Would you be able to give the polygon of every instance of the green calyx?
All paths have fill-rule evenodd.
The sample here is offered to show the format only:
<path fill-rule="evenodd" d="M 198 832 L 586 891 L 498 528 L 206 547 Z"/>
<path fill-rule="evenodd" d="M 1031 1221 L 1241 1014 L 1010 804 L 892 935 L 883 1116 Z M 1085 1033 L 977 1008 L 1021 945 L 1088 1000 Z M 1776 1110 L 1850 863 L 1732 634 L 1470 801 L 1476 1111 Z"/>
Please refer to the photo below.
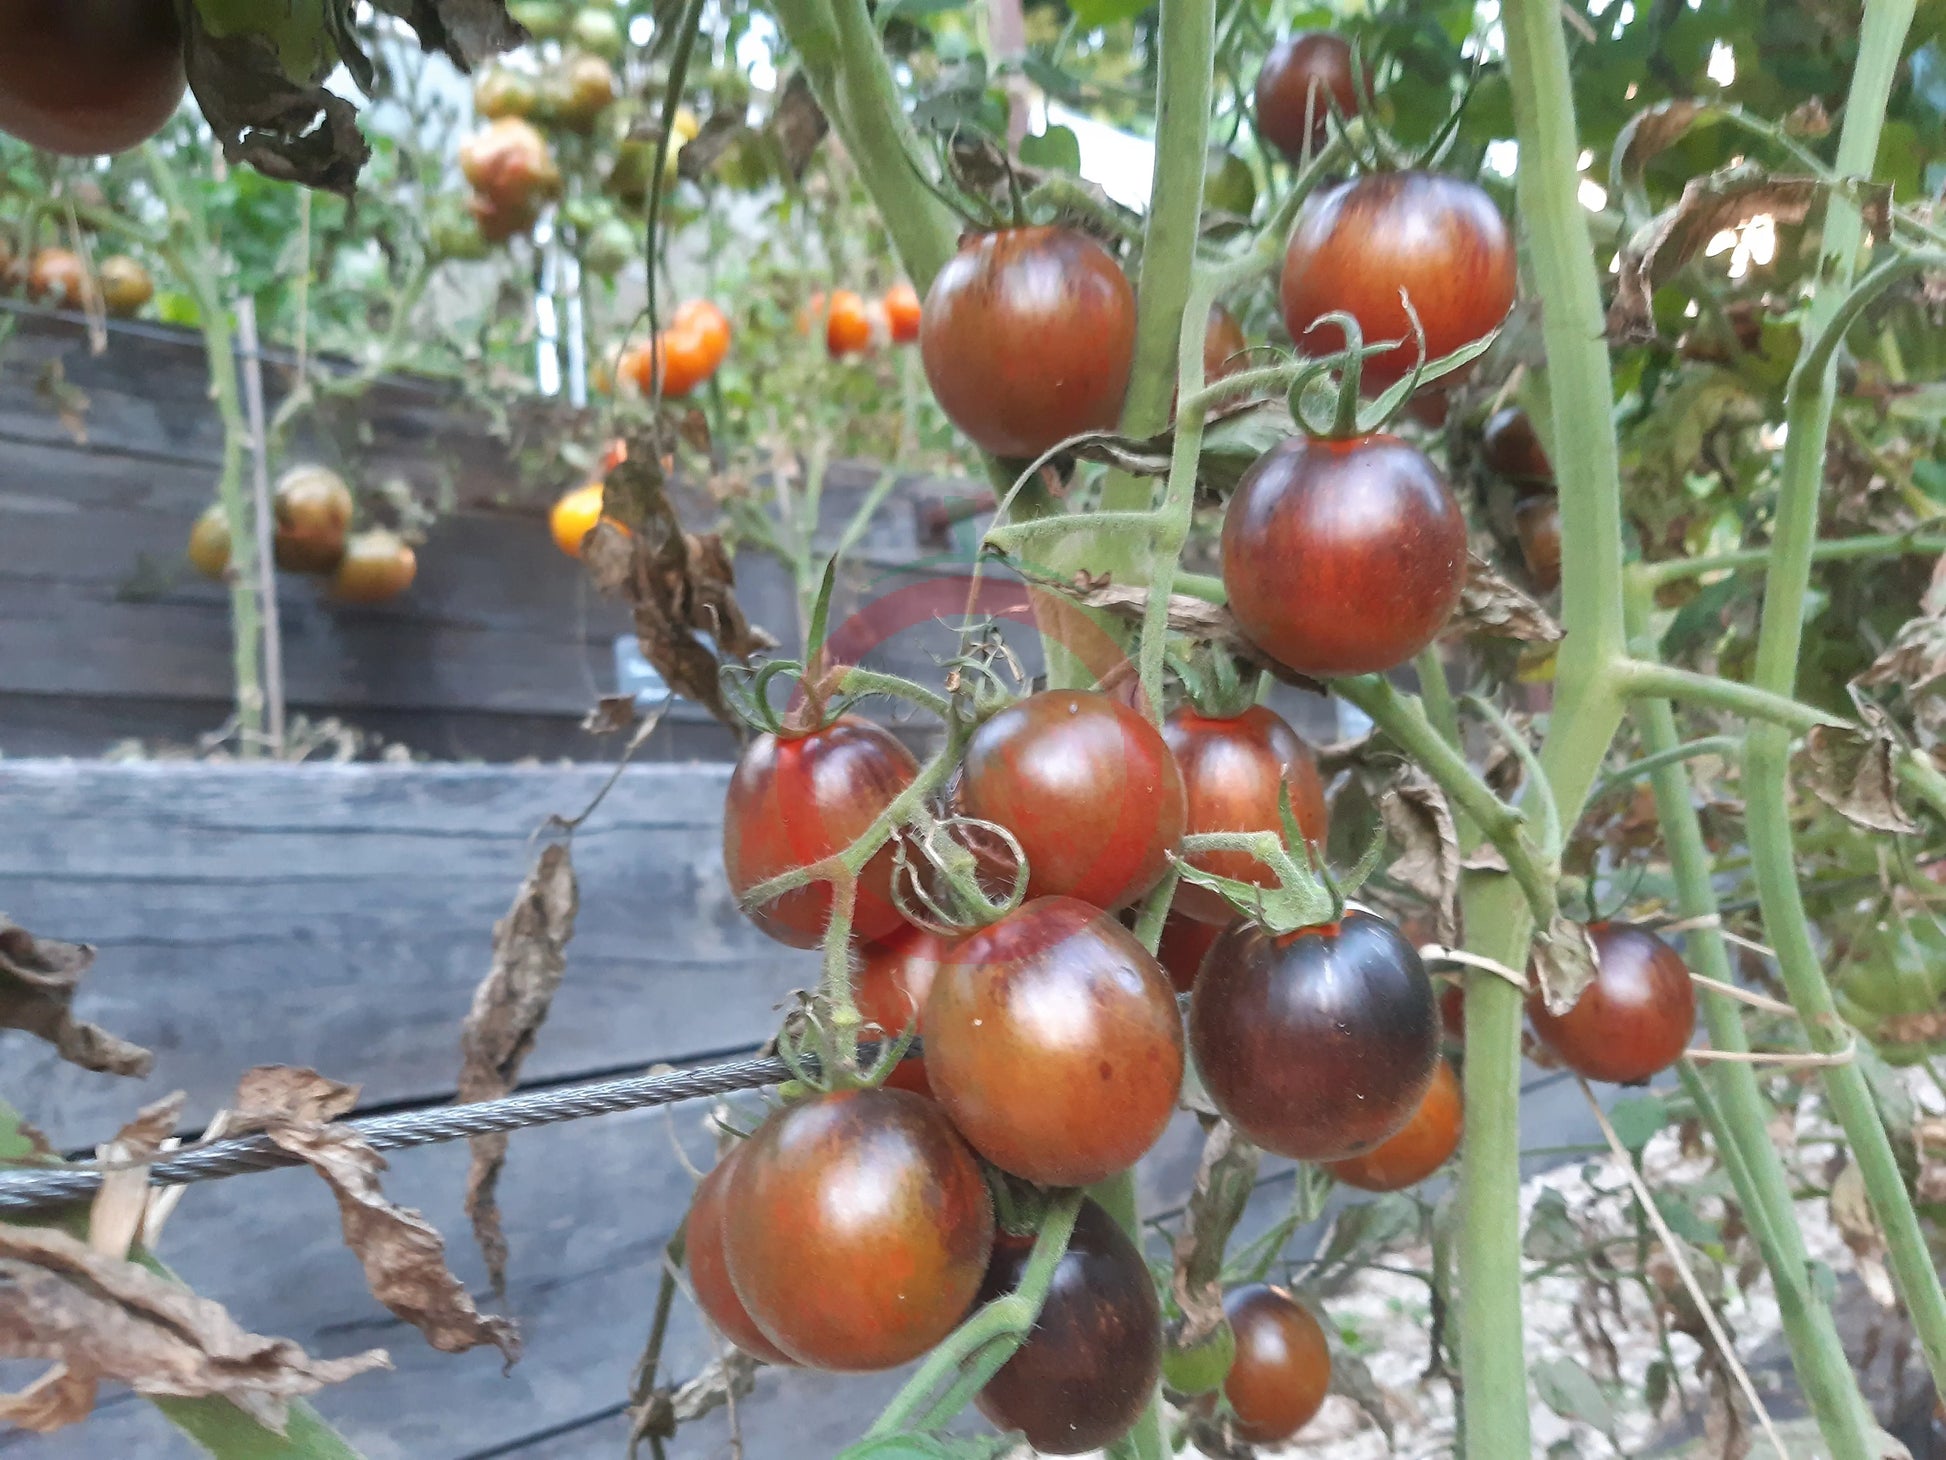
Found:
<path fill-rule="evenodd" d="M 1184 880 L 1221 894 L 1238 912 L 1273 934 L 1280 935 L 1340 922 L 1348 901 L 1375 870 L 1385 842 L 1381 831 L 1349 874 L 1333 874 L 1319 851 L 1306 840 L 1294 814 L 1288 781 L 1280 786 L 1279 805 L 1282 832 L 1201 833 L 1184 839 L 1184 855 L 1175 859 Z M 1245 851 L 1274 872 L 1276 883 L 1268 887 L 1205 871 L 1190 864 L 1186 858 L 1211 851 Z"/>

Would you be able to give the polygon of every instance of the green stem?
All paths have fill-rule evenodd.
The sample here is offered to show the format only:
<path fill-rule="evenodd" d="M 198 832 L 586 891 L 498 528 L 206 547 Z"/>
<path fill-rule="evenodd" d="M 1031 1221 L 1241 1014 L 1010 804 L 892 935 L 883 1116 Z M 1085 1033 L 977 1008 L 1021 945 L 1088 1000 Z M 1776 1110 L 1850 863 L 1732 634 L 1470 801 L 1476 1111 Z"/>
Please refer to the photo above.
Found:
<path fill-rule="evenodd" d="M 1604 777 L 1591 794 L 1590 801 L 1596 801 L 1668 765 L 1679 764 L 1707 755 L 1732 756 L 1740 753 L 1742 742 L 1739 736 L 1717 735 L 1671 744 L 1665 748 L 1619 767 Z"/>
<path fill-rule="evenodd" d="M 1133 1170 L 1123 1172 L 1089 1188 L 1087 1195 L 1105 1210 L 1122 1228 L 1140 1251 L 1144 1241 L 1144 1231 Z M 1159 1388 L 1131 1431 L 1109 1452 L 1114 1460 L 1165 1460 L 1169 1453 L 1163 1430 Z"/>
<path fill-rule="evenodd" d="M 260 560 L 254 508 L 244 480 L 244 455 L 250 431 L 243 410 L 228 306 L 218 288 L 220 261 L 202 217 L 192 205 L 164 155 L 151 144 L 143 149 L 157 193 L 168 210 L 170 231 L 180 243 L 170 250 L 170 260 L 182 286 L 195 300 L 213 395 L 223 430 L 218 492 L 230 540 L 229 578 L 232 628 L 232 668 L 235 685 L 239 757 L 254 758 L 262 752 L 265 703 L 261 677 L 262 610 L 259 594 L 265 591 L 268 565 Z"/>
<path fill-rule="evenodd" d="M 1438 647 L 1435 643 L 1427 647 L 1416 659 L 1415 666 L 1420 684 L 1420 697 L 1428 719 L 1443 738 L 1456 748 L 1461 744 L 1459 721 L 1444 662 Z"/>
<path fill-rule="evenodd" d="M 1775 549 L 1767 547 L 1630 565 L 1630 575 L 1655 586 L 1721 572 L 1731 572 L 1768 567 Z M 1906 554 L 1929 555 L 1946 552 L 1946 536 L 1915 532 L 1867 535 L 1818 541 L 1812 551 L 1813 561 L 1824 562 Z"/>
<path fill-rule="evenodd" d="M 1661 697 L 1735 713 L 1777 729 L 1787 737 L 1824 725 L 1845 725 L 1844 719 L 1763 688 L 1643 660 L 1631 658 L 1615 665 L 1624 693 L 1634 698 Z"/>
<path fill-rule="evenodd" d="M 1859 209 L 1847 194 L 1833 191 L 1825 208 L 1817 292 L 1807 315 L 1804 347 L 1786 395 L 1787 442 L 1781 470 L 1773 553 L 1766 582 L 1753 683 L 1760 689 L 1788 698 L 1795 684 L 1817 527 L 1827 439 L 1837 389 L 1835 354 L 1863 232 Z M 1837 1010 L 1806 916 L 1793 851 L 1788 788 L 1790 730 L 1781 724 L 1754 725 L 1746 740 L 1744 783 L 1748 838 L 1764 924 L 1784 983 L 1815 1050 L 1835 1053 L 1849 1037 Z M 1946 1300 L 1888 1137 L 1861 1069 L 1849 1063 L 1824 1070 L 1825 1092 L 1861 1176 L 1886 1244 L 1889 1265 L 1936 1383 L 1946 1387 Z M 1886 107 L 1914 10 L 1913 0 L 1865 0 L 1856 62 L 1834 166 L 1841 176 L 1868 177 L 1875 161 Z"/>
<path fill-rule="evenodd" d="M 1797 1222 L 1788 1176 L 1768 1132 L 1769 1111 L 1753 1067 L 1738 1062 L 1714 1062 L 1706 1076 L 1684 1059 L 1679 1074 L 1710 1127 L 1771 1278 L 1795 1369 L 1834 1460 L 1866 1460 L 1865 1411 L 1831 1314 L 1810 1281 L 1808 1257 Z M 1684 753 L 1696 748 L 1682 743 L 1670 701 L 1654 697 L 1638 704 L 1639 722 L 1651 754 L 1636 765 L 1651 776 L 1681 914 L 1689 920 L 1720 917 L 1710 855 L 1693 801 Z M 1713 1048 L 1746 1053 L 1750 1048 L 1739 1005 L 1726 996 L 1702 986 L 1696 992 Z M 1736 975 L 1726 942 L 1713 925 L 1686 935 L 1686 960 L 1706 977 L 1733 984 Z M 1643 588 L 1630 595 L 1631 625 L 1640 649 L 1646 638 L 1648 591 Z"/>

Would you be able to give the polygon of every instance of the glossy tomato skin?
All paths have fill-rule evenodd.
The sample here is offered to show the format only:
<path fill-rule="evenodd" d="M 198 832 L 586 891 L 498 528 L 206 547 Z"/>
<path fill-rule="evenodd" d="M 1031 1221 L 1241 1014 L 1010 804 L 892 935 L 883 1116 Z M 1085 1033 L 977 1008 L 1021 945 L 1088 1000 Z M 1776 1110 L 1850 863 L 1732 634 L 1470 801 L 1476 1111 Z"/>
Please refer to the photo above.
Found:
<path fill-rule="evenodd" d="M 773 1114 L 749 1141 L 729 1190 L 726 1252 L 733 1289 L 763 1333 L 791 1358 L 817 1368 L 856 1372 L 890 1368 L 917 1358 L 938 1343 L 967 1315 L 992 1256 L 995 1222 L 991 1198 L 978 1163 L 937 1105 L 905 1090 L 859 1089 L 815 1096 Z"/>
<path fill-rule="evenodd" d="M 1394 436 L 1379 434 L 1342 440 L 1292 438 L 1266 453 L 1245 472 L 1228 504 L 1222 530 L 1222 572 L 1232 611 L 1248 639 L 1296 672 L 1323 677 L 1387 671 L 1408 661 L 1436 638 L 1457 606 L 1467 573 L 1467 531 L 1463 514 L 1444 478 L 1423 452 Z"/>
<path fill-rule="evenodd" d="M 570 557 L 579 558 L 584 540 L 601 518 L 605 490 L 603 482 L 594 481 L 563 494 L 550 511 L 550 532 L 557 546 Z"/>
<path fill-rule="evenodd" d="M 1027 897 L 1069 896 L 1113 911 L 1152 889 L 1168 869 L 1168 857 L 1180 842 L 1186 817 L 1182 777 L 1160 733 L 1143 715 L 1106 695 L 1085 691 L 1050 690 L 1031 695 L 996 713 L 978 727 L 967 744 L 956 799 L 964 814 L 1004 826 L 1018 841 L 1029 866 Z"/>
<path fill-rule="evenodd" d="M 865 352 L 872 344 L 871 322 L 864 299 L 855 291 L 840 289 L 832 292 L 826 314 L 826 337 L 827 353 L 834 359 Z"/>
<path fill-rule="evenodd" d="M 1036 899 L 962 941 L 938 968 L 922 1017 L 927 1075 L 936 1097 L 972 1146 L 996 1166 L 1032 1182 L 1058 1186 L 1086 1186 L 1126 1169 L 1152 1146 L 1173 1113 L 1183 1077 L 1184 1040 L 1172 985 L 1155 961 L 1113 916 L 1072 898 Z"/>
<path fill-rule="evenodd" d="M 1399 347 L 1363 360 L 1361 382 L 1373 394 L 1410 373 L 1417 347 L 1400 292 L 1405 289 L 1426 333 L 1426 360 L 1435 361 L 1498 327 L 1514 304 L 1515 252 L 1511 233 L 1491 198 L 1474 183 L 1435 174 L 1411 171 L 1367 174 L 1314 193 L 1300 213 L 1288 245 L 1282 274 L 1281 300 L 1286 326 L 1307 354 L 1319 355 L 1343 348 L 1345 335 L 1337 324 L 1316 324 L 1326 314 L 1342 310 L 1356 318 L 1366 346 L 1398 339 Z"/>
<path fill-rule="evenodd" d="M 173 0 L 0 0 L 0 129 L 41 150 L 78 156 L 119 152 L 140 144 L 161 129 L 181 102 L 186 86 L 180 30 Z"/>
<path fill-rule="evenodd" d="M 957 941 L 926 929 L 907 927 L 860 949 L 854 992 L 858 1011 L 866 1021 L 876 1026 L 886 1040 L 896 1040 L 910 1027 L 923 1039 L 919 1020 L 939 965 Z M 909 1090 L 928 1097 L 932 1094 L 922 1055 L 908 1054 L 883 1082 L 889 1087 Z"/>
<path fill-rule="evenodd" d="M 1515 508 L 1515 525 L 1524 564 L 1535 586 L 1542 592 L 1551 592 L 1561 584 L 1561 523 L 1558 499 L 1552 492 L 1524 498 Z"/>
<path fill-rule="evenodd" d="M 711 300 L 698 298 L 686 301 L 675 312 L 671 319 L 672 328 L 691 332 L 699 341 L 709 374 L 713 374 L 727 356 L 732 340 L 732 325 L 726 313 Z"/>
<path fill-rule="evenodd" d="M 923 314 L 920 300 L 912 284 L 901 281 L 887 291 L 882 302 L 888 322 L 891 338 L 896 343 L 915 343 L 919 338 Z"/>
<path fill-rule="evenodd" d="M 686 1260 L 697 1304 L 716 1329 L 739 1348 L 764 1362 L 787 1365 L 792 1361 L 761 1330 L 737 1296 L 729 1276 L 725 1246 L 729 1213 L 728 1194 L 744 1148 L 742 1142 L 726 1150 L 715 1165 L 700 1181 L 693 1196 L 686 1226 Z"/>
<path fill-rule="evenodd" d="M 104 306 L 109 314 L 123 318 L 134 316 L 153 299 L 155 291 L 154 281 L 148 270 L 136 260 L 125 255 L 112 255 L 101 262 L 98 272 L 98 282 Z"/>
<path fill-rule="evenodd" d="M 1642 1083 L 1674 1063 L 1687 1047 L 1695 1026 L 1694 990 L 1689 971 L 1676 951 L 1652 932 L 1630 924 L 1598 922 L 1587 927 L 1597 955 L 1597 976 L 1566 1014 L 1550 1015 L 1538 990 L 1529 996 L 1528 1013 L 1537 1036 L 1569 1068 L 1589 1079 L 1624 1084 Z"/>
<path fill-rule="evenodd" d="M 1255 117 L 1258 134 L 1294 161 L 1321 149 L 1329 139 L 1333 104 L 1347 121 L 1361 110 L 1350 45 L 1344 38 L 1328 32 L 1306 32 L 1287 37 L 1274 45 L 1263 62 L 1255 86 Z M 1372 81 L 1368 67 L 1363 82 L 1368 93 Z"/>
<path fill-rule="evenodd" d="M 1248 362 L 1243 353 L 1248 349 L 1248 341 L 1240 324 L 1232 314 L 1220 304 L 1213 304 L 1210 310 L 1203 351 L 1205 385 L 1246 367 Z"/>
<path fill-rule="evenodd" d="M 1158 1380 L 1161 1360 L 1161 1314 L 1155 1283 L 1139 1250 L 1109 1215 L 1093 1201 L 1082 1202 L 1067 1250 L 1055 1270 L 1045 1303 L 1030 1336 L 977 1396 L 976 1405 L 999 1431 L 1021 1431 L 1037 1454 L 1072 1455 L 1106 1448 L 1127 1433 L 1144 1410 Z M 982 1305 L 1017 1289 L 1034 1242 L 1001 1234 L 979 1296 Z"/>
<path fill-rule="evenodd" d="M 1482 428 L 1481 445 L 1483 459 L 1490 470 L 1510 481 L 1525 484 L 1551 485 L 1555 479 L 1551 463 L 1527 412 L 1519 406 L 1508 406 L 1491 415 Z"/>
<path fill-rule="evenodd" d="M 1434 1077 L 1440 1046 L 1440 1022 L 1433 989 L 1417 953 L 1390 923 L 1367 912 L 1349 912 L 1340 924 L 1277 936 L 1244 919 L 1229 927 L 1210 950 L 1190 1000 L 1189 1033 L 1198 1068 L 1215 1105 L 1250 1139 L 1276 1154 L 1312 1161 L 1340 1160 L 1370 1150 L 1405 1126 Z"/>
<path fill-rule="evenodd" d="M 1205 957 L 1226 925 L 1202 921 L 1172 908 L 1165 920 L 1157 950 L 1157 958 L 1179 993 L 1187 993 L 1193 988 Z M 1179 884 L 1178 903 L 1184 886 Z"/>
<path fill-rule="evenodd" d="M 1426 1179 L 1447 1162 L 1459 1146 L 1463 1116 L 1461 1087 L 1452 1066 L 1442 1059 L 1438 1064 L 1433 1081 L 1405 1126 L 1374 1149 L 1342 1161 L 1327 1163 L 1326 1170 L 1340 1182 L 1369 1192 L 1401 1191 Z"/>
<path fill-rule="evenodd" d="M 945 415 L 983 450 L 1005 458 L 1033 458 L 1070 436 L 1116 424 L 1133 365 L 1135 292 L 1113 256 L 1090 236 L 1065 227 L 1037 226 L 1001 230 L 971 238 L 934 278 L 922 309 L 919 339 L 925 373 Z"/>
<path fill-rule="evenodd" d="M 349 536 L 332 581 L 332 594 L 343 603 L 373 604 L 389 600 L 405 592 L 416 578 L 417 559 L 413 548 L 394 533 L 383 529 L 372 529 Z"/>
<path fill-rule="evenodd" d="M 822 860 L 851 844 L 917 775 L 918 765 L 911 752 L 888 731 L 860 717 L 847 715 L 803 736 L 759 735 L 746 747 L 729 782 L 724 823 L 724 863 L 731 890 L 738 898 L 775 875 Z M 817 946 L 830 919 L 831 886 L 815 882 L 782 894 L 749 914 L 760 929 L 777 940 L 799 947 Z M 873 857 L 859 877 L 851 933 L 856 941 L 885 938 L 904 924 L 891 893 L 895 856 L 889 843 Z"/>
<path fill-rule="evenodd" d="M 1284 719 L 1264 706 L 1251 706 L 1235 717 L 1207 717 L 1186 706 L 1167 717 L 1162 732 L 1182 774 L 1186 797 L 1185 835 L 1225 832 L 1282 831 L 1280 789 L 1288 784 L 1292 810 L 1307 841 L 1322 848 L 1329 828 L 1324 790 L 1313 753 Z M 1263 886 L 1275 885 L 1275 873 L 1259 859 L 1244 851 L 1198 853 L 1185 859 L 1195 869 Z M 1220 927 L 1237 917 L 1236 909 L 1217 891 L 1193 885 L 1186 878 L 1177 888 L 1172 909 Z"/>
<path fill-rule="evenodd" d="M 1262 1445 L 1278 1444 L 1297 1434 L 1319 1411 L 1328 1391 L 1331 1372 L 1330 1347 L 1317 1317 L 1283 1290 L 1259 1284 L 1234 1290 L 1225 1297 L 1225 1310 L 1236 1336 L 1236 1353 L 1223 1391 L 1236 1415 L 1238 1435 L 1248 1443 Z"/>

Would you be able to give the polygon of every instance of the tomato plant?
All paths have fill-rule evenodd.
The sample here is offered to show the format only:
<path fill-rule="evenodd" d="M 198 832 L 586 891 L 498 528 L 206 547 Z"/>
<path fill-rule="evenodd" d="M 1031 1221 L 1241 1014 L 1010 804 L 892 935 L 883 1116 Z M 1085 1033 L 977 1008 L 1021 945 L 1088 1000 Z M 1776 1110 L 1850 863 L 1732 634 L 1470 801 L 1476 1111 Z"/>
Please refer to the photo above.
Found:
<path fill-rule="evenodd" d="M 146 140 L 162 128 L 182 100 L 186 86 L 181 34 L 172 0 L 6 0 L 0 7 L 0 31 L 8 40 L 0 55 L 0 129 L 37 148 L 79 156 L 121 152 Z"/>
<path fill-rule="evenodd" d="M 1565 1013 L 1554 1014 L 1537 992 L 1529 1001 L 1529 1017 L 1540 1040 L 1572 1069 L 1588 1078 L 1627 1084 L 1643 1082 L 1673 1064 L 1684 1052 L 1695 1029 L 1696 1003 L 1689 971 L 1676 951 L 1647 929 L 1623 923 L 1595 922 L 1586 929 L 1596 954 L 1594 978 Z"/>
<path fill-rule="evenodd" d="M 1020 1431 L 1037 1453 L 1056 1455 L 1080 1454 L 1111 1446 L 1132 1428 L 1153 1394 L 1161 1363 L 1160 1307 L 1153 1279 L 1139 1249 L 1099 1204 L 1084 1201 L 1067 1248 L 1054 1272 L 1032 1334 L 978 1394 L 975 1405 L 1001 1431 Z M 980 1292 L 984 1302 L 1016 1290 L 1033 1243 L 1001 1233 Z"/>
<path fill-rule="evenodd" d="M 733 1289 L 763 1334 L 796 1361 L 826 1370 L 859 1371 L 896 1367 L 928 1351 L 964 1317 L 984 1278 L 994 1242 L 993 1204 L 977 1163 L 936 1105 L 904 1090 L 864 1089 L 817 1095 L 773 1114 L 750 1140 L 727 1187 L 726 1257 Z"/>
<path fill-rule="evenodd" d="M 1153 1145 L 1174 1110 L 1183 1072 L 1183 1035 L 1171 983 L 1152 957 L 1113 917 L 1072 897 L 1037 898 L 957 944 L 936 970 L 923 1014 L 926 1072 L 934 1093 L 973 1147 L 1000 1168 L 1035 1183 L 1085 1186 L 1125 1170 Z"/>
<path fill-rule="evenodd" d="M 1317 1414 L 1327 1393 L 1331 1374 L 1330 1350 L 1321 1325 L 1309 1309 L 1281 1289 L 1261 1284 L 1235 1289 L 1225 1297 L 1224 1312 L 1236 1336 L 1236 1354 L 1224 1384 L 1223 1396 L 1235 1413 L 1239 1435 L 1249 1444 L 1277 1445 L 1295 1436 Z"/>

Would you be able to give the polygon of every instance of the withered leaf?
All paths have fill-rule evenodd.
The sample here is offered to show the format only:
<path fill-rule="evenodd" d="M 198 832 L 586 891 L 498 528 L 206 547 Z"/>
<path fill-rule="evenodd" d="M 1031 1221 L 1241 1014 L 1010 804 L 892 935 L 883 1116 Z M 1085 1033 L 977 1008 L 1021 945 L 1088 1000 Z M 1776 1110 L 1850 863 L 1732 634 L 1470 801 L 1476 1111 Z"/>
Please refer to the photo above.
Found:
<path fill-rule="evenodd" d="M 1680 139 L 1701 116 L 1719 112 L 1718 108 L 1695 99 L 1675 98 L 1641 109 L 1618 132 L 1612 151 L 1610 172 L 1611 182 L 1626 190 L 1639 189 L 1649 162 Z"/>
<path fill-rule="evenodd" d="M 1622 340 L 1647 340 L 1655 337 L 1651 300 L 1655 290 L 1701 252 L 1716 234 L 1767 214 L 1781 227 L 1802 224 L 1815 204 L 1827 197 L 1833 185 L 1812 177 L 1771 175 L 1747 163 L 1690 180 L 1678 202 L 1639 228 L 1622 252 L 1617 290 L 1607 319 L 1610 333 Z M 1875 184 L 1865 186 L 1859 201 L 1866 226 L 1874 237 L 1882 237 L 1890 224 L 1890 189 Z"/>
<path fill-rule="evenodd" d="M 1359 1354 L 1349 1351 L 1333 1351 L 1328 1392 L 1347 1398 L 1368 1416 L 1384 1436 L 1389 1446 L 1395 1444 L 1395 1427 L 1385 1392 L 1377 1382 L 1368 1365 Z"/>
<path fill-rule="evenodd" d="M 1388 878 L 1425 898 L 1435 910 L 1437 939 L 1451 945 L 1458 936 L 1457 900 L 1460 868 L 1460 850 L 1454 818 L 1443 791 L 1427 772 L 1411 762 L 1401 762 L 1377 798 L 1381 821 L 1398 852 L 1387 868 Z"/>
<path fill-rule="evenodd" d="M 633 694 L 603 695 L 583 719 L 582 726 L 583 731 L 599 736 L 614 734 L 633 727 L 636 719 L 636 698 Z"/>
<path fill-rule="evenodd" d="M 397 1316 L 419 1329 L 432 1345 L 444 1352 L 462 1352 L 491 1342 L 511 1364 L 520 1355 L 517 1331 L 511 1320 L 479 1313 L 465 1288 L 445 1264 L 443 1239 L 419 1212 L 396 1206 L 384 1197 L 378 1180 L 387 1163 L 352 1127 L 331 1123 L 354 1104 L 357 1089 L 300 1068 L 272 1066 L 246 1072 L 235 1101 L 240 1129 L 260 1128 L 274 1144 L 310 1165 L 330 1187 L 338 1202 L 345 1241 L 362 1265 L 373 1295 Z"/>
<path fill-rule="evenodd" d="M 1896 793 L 1896 762 L 1902 750 L 1882 710 L 1868 701 L 1857 702 L 1861 726 L 1819 725 L 1808 732 L 1799 760 L 1800 771 L 1813 795 L 1851 822 L 1865 829 L 1896 834 L 1916 832 L 1917 825 L 1898 804 Z"/>
<path fill-rule="evenodd" d="M 682 145 L 677 155 L 677 169 L 679 176 L 691 180 L 703 180 L 728 148 L 748 132 L 741 108 L 716 111 L 704 120 L 697 134 Z"/>
<path fill-rule="evenodd" d="M 90 1208 L 89 1243 L 97 1251 L 112 1257 L 125 1257 L 140 1232 L 149 1207 L 148 1162 L 175 1132 L 186 1100 L 185 1093 L 178 1091 L 146 1106 L 109 1141 L 97 1147 L 96 1158 L 106 1168 Z"/>
<path fill-rule="evenodd" d="M 95 960 L 93 947 L 40 938 L 0 916 L 0 1027 L 20 1029 L 51 1043 L 63 1059 L 93 1071 L 138 1077 L 149 1074 L 154 1058 L 148 1050 L 118 1038 L 93 1024 L 74 1018 L 71 1007 L 80 982 Z"/>
<path fill-rule="evenodd" d="M 1946 1117 L 1930 1116 L 1914 1122 L 1913 1134 L 1918 1171 L 1914 1184 L 1914 1196 L 1917 1201 L 1929 1204 L 1946 1203 Z"/>
<path fill-rule="evenodd" d="M 184 63 L 189 83 L 204 116 L 232 164 L 247 163 L 272 178 L 349 195 L 370 150 L 357 125 L 355 106 L 323 87 L 322 78 L 298 80 L 286 74 L 277 44 L 269 35 L 248 31 L 218 36 L 211 31 L 198 4 L 179 6 L 184 19 Z"/>
<path fill-rule="evenodd" d="M 60 1368 L 33 1388 L 0 1401 L 0 1417 L 31 1428 L 50 1429 L 84 1418 L 96 1382 L 120 1382 L 147 1396 L 231 1397 L 281 1432 L 283 1402 L 390 1363 L 380 1349 L 337 1360 L 313 1360 L 293 1341 L 246 1333 L 219 1305 L 122 1258 L 104 1255 L 58 1229 L 0 1225 L 0 1357 L 53 1360 Z"/>
<path fill-rule="evenodd" d="M 458 1082 L 459 1104 L 499 1098 L 512 1090 L 563 977 L 578 904 L 577 884 L 567 844 L 544 847 L 508 912 L 494 927 L 492 965 L 476 992 L 461 1032 L 462 1066 Z M 497 1293 L 504 1291 L 508 1247 L 500 1221 L 495 1189 L 507 1152 L 507 1135 L 498 1133 L 471 1137 L 472 1154 L 464 1203 Z"/>
<path fill-rule="evenodd" d="M 1223 1318 L 1222 1270 L 1226 1245 L 1254 1190 L 1260 1157 L 1259 1149 L 1239 1135 L 1227 1120 L 1218 1119 L 1208 1128 L 1191 1195 L 1172 1252 L 1172 1294 L 1184 1317 L 1181 1333 L 1173 1340 L 1180 1348 L 1191 1348 L 1216 1331 Z"/>
<path fill-rule="evenodd" d="M 800 70 L 792 73 L 779 95 L 768 123 L 769 129 L 778 141 L 785 164 L 793 179 L 801 181 L 813 156 L 829 131 L 829 122 L 816 100 L 807 77 Z"/>
<path fill-rule="evenodd" d="M 509 14 L 504 0 L 378 0 L 378 7 L 404 19 L 411 26 L 424 50 L 441 52 L 464 72 L 491 56 L 518 47 L 530 38 L 525 29 Z"/>
<path fill-rule="evenodd" d="M 1787 133 L 1797 137 L 1815 139 L 1828 135 L 1832 125 L 1829 113 L 1821 98 L 1812 96 L 1793 109 L 1784 119 L 1784 126 Z"/>
<path fill-rule="evenodd" d="M 1558 1016 L 1570 1010 L 1596 976 L 1598 955 L 1585 927 L 1557 913 L 1546 929 L 1537 932 L 1532 948 L 1532 967 L 1548 1011 Z"/>
<path fill-rule="evenodd" d="M 1890 685 L 1904 689 L 1917 705 L 1924 691 L 1946 676 L 1946 557 L 1942 557 L 1935 567 L 1931 585 L 1921 602 L 1919 614 L 1902 626 L 1891 643 L 1852 683 L 1862 686 Z"/>
<path fill-rule="evenodd" d="M 698 1374 L 672 1392 L 662 1387 L 651 1392 L 644 1403 L 630 1409 L 632 1452 L 641 1442 L 653 1439 L 667 1441 L 675 1438 L 678 1425 L 695 1422 L 718 1408 L 747 1396 L 754 1389 L 756 1360 L 740 1349 L 731 1348 L 728 1353 L 711 1361 Z"/>
<path fill-rule="evenodd" d="M 1471 555 L 1458 609 L 1449 625 L 1451 629 L 1532 643 L 1555 643 L 1565 637 L 1562 628 L 1538 602 L 1506 580 L 1491 564 L 1476 554 Z"/>

